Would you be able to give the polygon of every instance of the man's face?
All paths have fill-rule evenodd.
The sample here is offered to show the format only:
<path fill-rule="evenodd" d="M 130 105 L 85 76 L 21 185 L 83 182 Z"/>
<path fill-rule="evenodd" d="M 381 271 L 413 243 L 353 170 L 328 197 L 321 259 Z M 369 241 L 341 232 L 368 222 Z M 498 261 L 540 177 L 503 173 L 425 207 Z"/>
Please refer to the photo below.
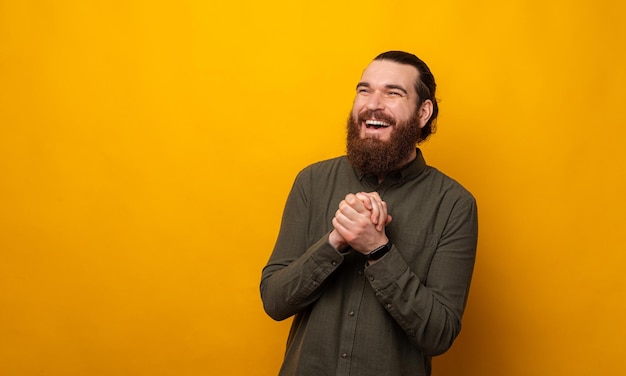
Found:
<path fill-rule="evenodd" d="M 400 168 L 415 156 L 415 146 L 420 137 L 421 129 L 429 118 L 430 103 L 417 110 L 417 94 L 414 86 L 418 73 L 416 67 L 383 60 L 372 62 L 366 69 L 357 87 L 357 93 L 348 123 L 347 154 L 352 164 L 363 172 L 380 176 Z"/>
<path fill-rule="evenodd" d="M 418 72 L 415 67 L 386 60 L 377 60 L 370 63 L 365 70 L 357 87 L 357 91 L 352 110 L 352 117 L 358 121 L 360 138 L 374 138 L 384 141 L 390 140 L 392 132 L 396 129 L 398 124 L 407 123 L 411 117 L 415 115 L 417 110 L 417 94 L 415 90 L 415 83 L 418 77 Z"/>

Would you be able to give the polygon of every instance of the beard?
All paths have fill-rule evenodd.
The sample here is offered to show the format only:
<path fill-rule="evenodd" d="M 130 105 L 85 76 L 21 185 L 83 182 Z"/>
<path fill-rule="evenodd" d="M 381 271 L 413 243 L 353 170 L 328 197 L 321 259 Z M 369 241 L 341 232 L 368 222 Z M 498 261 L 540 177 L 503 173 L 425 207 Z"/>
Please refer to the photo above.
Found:
<path fill-rule="evenodd" d="M 421 129 L 418 124 L 417 116 L 415 115 L 405 122 L 397 122 L 382 113 L 367 111 L 359 115 L 357 120 L 351 113 L 347 123 L 347 157 L 351 164 L 365 174 L 370 174 L 381 176 L 400 169 L 407 163 L 407 159 L 414 151 L 421 135 Z M 360 138 L 360 124 L 366 119 L 372 118 L 387 122 L 393 128 L 389 140 L 385 141 L 375 137 Z"/>

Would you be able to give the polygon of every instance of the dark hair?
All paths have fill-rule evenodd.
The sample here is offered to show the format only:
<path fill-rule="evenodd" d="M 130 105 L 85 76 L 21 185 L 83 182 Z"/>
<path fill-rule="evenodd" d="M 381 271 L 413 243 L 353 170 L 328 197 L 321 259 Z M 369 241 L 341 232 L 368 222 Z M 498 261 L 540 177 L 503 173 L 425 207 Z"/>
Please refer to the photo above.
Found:
<path fill-rule="evenodd" d="M 374 60 L 389 60 L 401 64 L 414 66 L 419 72 L 418 78 L 415 84 L 415 88 L 418 96 L 417 103 L 418 110 L 426 99 L 430 99 L 433 104 L 433 111 L 431 117 L 422 129 L 419 142 L 424 141 L 431 133 L 435 133 L 436 129 L 436 120 L 438 113 L 438 104 L 435 96 L 436 90 L 436 83 L 434 77 L 426 63 L 413 54 L 402 51 L 388 51 L 378 55 Z"/>

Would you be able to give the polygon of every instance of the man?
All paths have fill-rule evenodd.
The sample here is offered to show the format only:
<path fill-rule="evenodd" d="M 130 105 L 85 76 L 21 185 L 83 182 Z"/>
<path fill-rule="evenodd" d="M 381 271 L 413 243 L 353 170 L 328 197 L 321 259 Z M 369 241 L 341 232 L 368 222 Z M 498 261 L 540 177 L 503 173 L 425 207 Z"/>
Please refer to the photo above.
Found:
<path fill-rule="evenodd" d="M 399 51 L 390 51 L 377 56 L 362 73 L 348 124 L 347 155 L 312 165 L 300 172 L 288 197 L 278 238 L 272 254 L 262 273 L 261 294 L 265 310 L 273 319 L 282 320 L 295 315 L 287 342 L 287 347 L 280 375 L 334 376 L 339 375 L 431 375 L 431 356 L 445 353 L 459 333 L 474 264 L 477 239 L 477 211 L 474 198 L 458 183 L 426 164 L 417 144 L 427 138 L 433 130 L 438 111 L 435 95 L 435 80 L 426 64 L 414 55 Z"/>

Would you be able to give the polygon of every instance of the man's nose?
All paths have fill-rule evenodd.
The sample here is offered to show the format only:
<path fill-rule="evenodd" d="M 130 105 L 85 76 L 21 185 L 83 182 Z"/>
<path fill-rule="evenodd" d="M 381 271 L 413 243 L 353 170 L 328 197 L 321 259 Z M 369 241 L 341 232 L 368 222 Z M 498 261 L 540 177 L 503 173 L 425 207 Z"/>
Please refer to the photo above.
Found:
<path fill-rule="evenodd" d="M 383 99 L 380 93 L 375 91 L 376 92 L 373 92 L 368 96 L 367 107 L 370 110 L 379 110 L 384 108 L 384 104 L 382 99 Z"/>

